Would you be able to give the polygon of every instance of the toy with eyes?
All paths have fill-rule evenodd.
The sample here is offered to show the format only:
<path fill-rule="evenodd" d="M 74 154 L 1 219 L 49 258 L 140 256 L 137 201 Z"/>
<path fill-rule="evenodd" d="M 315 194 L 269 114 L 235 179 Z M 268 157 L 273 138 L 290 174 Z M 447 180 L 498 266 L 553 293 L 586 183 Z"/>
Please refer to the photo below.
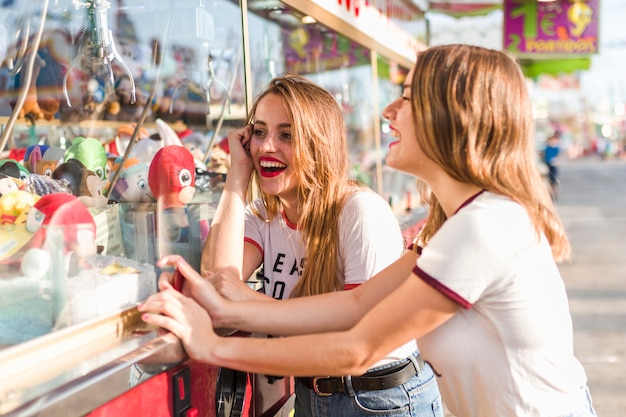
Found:
<path fill-rule="evenodd" d="M 72 142 L 71 146 L 65 151 L 64 162 L 66 162 L 70 159 L 75 159 L 79 161 L 102 180 L 106 180 L 109 176 L 106 152 L 103 145 L 97 139 L 93 138 L 76 137 Z"/>
<path fill-rule="evenodd" d="M 31 145 L 26 149 L 23 160 L 25 168 L 31 173 L 35 173 L 32 163 L 35 163 L 41 160 L 42 156 L 49 147 L 48 145 Z"/>
<path fill-rule="evenodd" d="M 115 137 L 113 142 L 109 144 L 109 149 L 112 154 L 120 156 L 125 154 L 128 145 L 136 127 L 134 123 L 129 125 L 125 125 L 118 128 L 116 137 Z M 137 141 L 148 138 L 149 136 L 148 132 L 142 126 L 139 130 L 136 140 Z"/>
<path fill-rule="evenodd" d="M 52 174 L 52 178 L 67 186 L 73 195 L 78 197 L 87 207 L 103 207 L 107 205 L 108 200 L 103 191 L 106 182 L 102 180 L 79 161 L 75 159 L 70 159 L 64 163 L 59 165 Z"/>
<path fill-rule="evenodd" d="M 4 195 L 10 192 L 19 190 L 23 187 L 24 183 L 23 181 L 17 178 L 13 177 L 0 173 L 0 196 Z"/>
<path fill-rule="evenodd" d="M 2 194 L 0 198 L 0 224 L 22 224 L 26 222 L 29 211 L 40 198 L 40 196 L 33 194 L 29 192 L 16 189 Z"/>
<path fill-rule="evenodd" d="M 122 168 L 117 169 L 123 169 L 115 184 L 110 196 L 111 200 L 122 203 L 147 203 L 155 201 L 148 183 L 148 179 L 149 165 L 143 162 L 137 162 Z"/>
<path fill-rule="evenodd" d="M 29 164 L 33 173 L 52 177 L 52 174 L 58 165 L 63 162 L 65 153 L 64 149 L 58 147 L 48 146 L 42 154 L 40 148 L 36 148 L 30 153 L 29 160 Z"/>
<path fill-rule="evenodd" d="M 17 178 L 24 181 L 30 173 L 25 167 L 16 160 L 9 159 L 0 160 L 0 173 L 5 175 L 11 177 Z"/>
<path fill-rule="evenodd" d="M 31 208 L 26 219 L 26 226 L 27 230 L 34 234 L 32 241 L 32 246 L 42 247 L 46 237 L 44 227 L 57 226 L 61 226 L 66 227 L 80 225 L 85 225 L 86 234 L 88 234 L 89 240 L 84 236 L 67 236 L 66 244 L 71 250 L 80 252 L 85 255 L 95 253 L 95 235 L 96 227 L 93 218 L 85 205 L 76 197 L 69 194 L 58 193 L 43 196 L 36 201 Z"/>
<path fill-rule="evenodd" d="M 189 224 L 185 205 L 191 201 L 195 192 L 195 168 L 194 159 L 189 150 L 183 146 L 169 145 L 162 148 L 157 152 L 150 165 L 148 177 L 149 186 L 157 202 L 158 211 L 157 220 L 157 225 L 159 236 L 159 254 L 164 255 L 173 252 L 168 244 L 187 242 L 189 235 Z"/>
<path fill-rule="evenodd" d="M 57 193 L 43 196 L 31 207 L 26 220 L 26 230 L 34 235 L 28 243 L 28 249 L 24 255 L 21 268 L 24 275 L 41 277 L 47 272 L 47 268 L 50 264 L 50 255 L 41 248 L 52 247 L 59 249 L 58 244 L 61 244 L 65 254 L 71 254 L 78 258 L 84 257 L 95 254 L 97 248 L 95 243 L 96 233 L 96 227 L 93 218 L 84 204 L 76 197 L 69 194 Z M 70 263 L 78 259 L 66 259 L 69 276 L 70 274 Z"/>
<path fill-rule="evenodd" d="M 192 200 L 195 190 L 195 165 L 193 156 L 188 149 L 182 146 L 174 145 L 169 145 L 160 149 L 156 154 L 150 164 L 148 178 L 149 185 L 152 193 L 163 208 L 183 207 Z"/>

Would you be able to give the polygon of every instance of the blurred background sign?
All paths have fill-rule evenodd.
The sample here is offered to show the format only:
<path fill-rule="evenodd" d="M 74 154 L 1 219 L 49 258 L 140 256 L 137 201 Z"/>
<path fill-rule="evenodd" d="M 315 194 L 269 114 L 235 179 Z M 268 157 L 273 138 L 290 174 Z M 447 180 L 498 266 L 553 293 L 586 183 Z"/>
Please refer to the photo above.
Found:
<path fill-rule="evenodd" d="M 564 0 L 546 1 L 504 0 L 504 19 L 503 24 L 504 48 L 523 58 L 565 58 L 577 56 L 588 56 L 598 52 L 598 30 L 599 0 Z"/>

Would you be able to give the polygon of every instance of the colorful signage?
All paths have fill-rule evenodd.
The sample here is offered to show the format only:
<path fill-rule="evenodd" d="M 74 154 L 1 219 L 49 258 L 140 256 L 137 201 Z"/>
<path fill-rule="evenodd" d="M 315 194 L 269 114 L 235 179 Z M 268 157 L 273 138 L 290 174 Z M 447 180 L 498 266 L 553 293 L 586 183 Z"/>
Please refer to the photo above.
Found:
<path fill-rule="evenodd" d="M 386 0 L 382 3 L 386 9 L 380 9 L 366 0 L 310 0 L 314 3 L 331 13 L 338 18 L 346 25 L 353 27 L 385 47 L 393 51 L 411 62 L 415 61 L 416 53 L 427 46 L 416 38 L 415 34 L 411 34 L 393 22 L 392 17 L 397 17 L 398 7 L 391 7 L 396 4 L 396 0 Z M 391 10 L 393 16 L 387 16 Z M 406 18 L 406 15 L 402 14 L 402 19 Z"/>
<path fill-rule="evenodd" d="M 318 26 L 306 26 L 282 31 L 283 41 L 286 46 L 285 60 L 288 71 L 304 74 L 312 72 L 327 71 L 347 67 L 370 64 L 370 51 L 342 35 L 332 32 L 321 31 Z"/>
<path fill-rule="evenodd" d="M 547 58 L 577 56 L 587 56 L 598 52 L 598 32 L 599 0 L 559 0 L 544 2 L 533 0 L 504 0 L 504 48 L 523 58 Z"/>

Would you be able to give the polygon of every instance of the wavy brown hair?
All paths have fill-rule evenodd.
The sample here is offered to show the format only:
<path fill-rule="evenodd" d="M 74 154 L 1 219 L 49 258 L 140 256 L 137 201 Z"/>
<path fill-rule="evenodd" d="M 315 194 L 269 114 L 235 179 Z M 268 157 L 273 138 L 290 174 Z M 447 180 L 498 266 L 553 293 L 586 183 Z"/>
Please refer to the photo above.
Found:
<path fill-rule="evenodd" d="M 253 124 L 258 103 L 263 97 L 272 94 L 281 98 L 292 124 L 293 167 L 298 179 L 297 201 L 299 216 L 296 224 L 302 233 L 306 250 L 306 259 L 302 275 L 292 293 L 291 298 L 324 293 L 342 289 L 337 277 L 339 255 L 338 250 L 339 235 L 338 220 L 348 194 L 356 189 L 357 184 L 350 179 L 347 143 L 347 129 L 341 109 L 333 96 L 327 91 L 304 77 L 293 74 L 286 74 L 273 79 L 266 90 L 256 98 L 249 115 L 248 122 Z M 280 198 L 258 191 L 265 206 L 269 221 L 280 215 L 282 208 Z M 260 191 L 258 174 L 253 170 L 251 185 Z M 252 199 L 254 195 L 251 187 L 248 198 Z"/>
<path fill-rule="evenodd" d="M 438 164 L 455 180 L 475 185 L 485 190 L 510 197 L 526 209 L 538 234 L 544 233 L 550 243 L 555 259 L 561 260 L 570 256 L 570 246 L 561 222 L 557 214 L 547 186 L 538 169 L 534 136 L 534 123 L 526 81 L 517 62 L 507 53 L 475 46 L 463 45 L 447 45 L 428 48 L 418 54 L 411 86 L 412 107 L 415 125 L 421 130 L 417 136 L 424 154 Z M 421 234 L 424 245 L 444 223 L 446 216 L 438 200 L 422 181 L 418 180 L 423 201 L 429 206 L 430 213 Z"/>

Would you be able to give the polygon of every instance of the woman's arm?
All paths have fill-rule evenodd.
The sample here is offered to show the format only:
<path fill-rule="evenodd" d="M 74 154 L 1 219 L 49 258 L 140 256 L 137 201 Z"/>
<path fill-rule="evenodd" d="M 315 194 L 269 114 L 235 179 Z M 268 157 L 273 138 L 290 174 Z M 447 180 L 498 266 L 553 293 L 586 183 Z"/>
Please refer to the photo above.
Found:
<path fill-rule="evenodd" d="M 215 214 L 211 224 L 211 229 L 206 243 L 203 249 L 201 264 L 201 271 L 222 272 L 224 276 L 233 277 L 239 280 L 246 280 L 260 264 L 262 260 L 261 255 L 256 249 L 247 249 L 244 254 L 244 236 L 246 195 L 253 167 L 251 159 L 246 149 L 251 138 L 251 124 L 245 127 L 234 131 L 229 134 L 228 140 L 231 159 L 231 166 L 228 172 L 224 188 Z"/>
<path fill-rule="evenodd" d="M 402 285 L 407 278 L 407 272 L 414 266 L 418 256 L 415 252 L 408 251 L 395 262 L 362 285 L 350 291 L 341 291 L 313 296 L 284 300 L 278 302 L 256 301 L 245 301 L 229 302 L 219 295 L 210 283 L 204 279 L 181 257 L 177 255 L 166 256 L 157 263 L 160 268 L 165 268 L 169 265 L 177 268 L 185 278 L 192 297 L 210 313 L 214 326 L 237 329 L 250 332 L 280 335 L 295 335 L 349 329 L 383 298 Z M 165 289 L 171 286 L 171 274 L 164 272 L 159 282 L 160 289 Z M 157 293 L 150 298 L 158 297 Z"/>
<path fill-rule="evenodd" d="M 173 290 L 167 283 L 161 292 L 152 296 L 139 309 L 147 313 L 142 316 L 146 322 L 170 330 L 181 339 L 189 356 L 195 360 L 250 372 L 280 375 L 335 375 L 360 374 L 366 371 L 371 365 L 394 349 L 410 340 L 426 334 L 452 317 L 459 308 L 455 303 L 414 275 L 408 274 L 410 267 L 404 269 L 404 278 L 395 281 L 402 283 L 389 294 L 391 287 L 379 285 L 388 280 L 375 277 L 354 291 L 345 291 L 313 297 L 306 297 L 292 301 L 303 301 L 298 310 L 298 316 L 286 320 L 297 323 L 302 319 L 317 321 L 317 334 L 265 339 L 266 338 L 217 337 L 213 331 L 211 320 L 206 311 L 193 300 Z M 355 326 L 347 326 L 349 321 L 340 316 L 348 311 L 361 309 L 356 301 L 374 305 L 365 308 L 367 314 L 349 314 L 353 321 L 356 316 Z M 346 296 L 352 300 L 345 303 L 340 312 L 333 310 L 336 301 L 347 301 Z M 397 262 L 402 263 L 407 261 L 406 254 Z M 335 324 L 339 319 L 343 322 L 342 327 Z M 336 331 L 339 326 L 347 329 L 342 331 Z M 281 307 L 282 316 L 288 315 Z M 330 306 L 326 301 L 334 301 Z"/>

